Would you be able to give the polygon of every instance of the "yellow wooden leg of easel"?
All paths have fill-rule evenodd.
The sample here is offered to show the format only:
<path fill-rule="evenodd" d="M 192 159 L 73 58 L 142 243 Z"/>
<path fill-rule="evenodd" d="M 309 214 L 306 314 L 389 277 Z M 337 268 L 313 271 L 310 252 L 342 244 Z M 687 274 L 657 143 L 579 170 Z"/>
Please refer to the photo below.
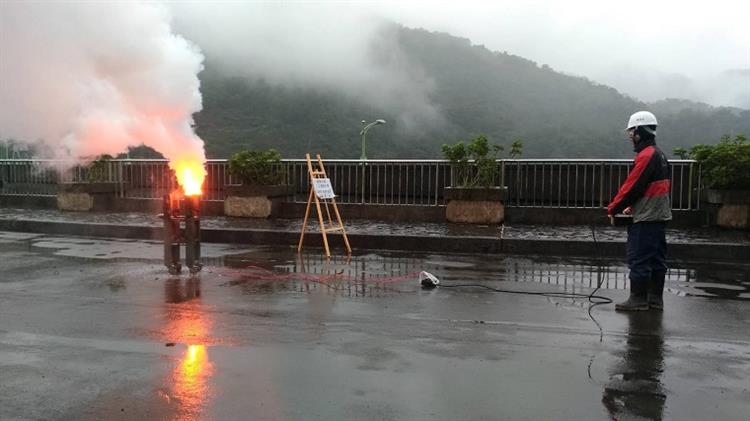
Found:
<path fill-rule="evenodd" d="M 320 227 L 321 234 L 323 239 L 324 247 L 326 252 L 326 256 L 329 258 L 331 256 L 327 238 L 327 235 L 324 222 L 319 200 L 318 200 L 317 196 L 314 197 L 317 210 Z"/>
<path fill-rule="evenodd" d="M 313 189 L 311 187 L 310 194 L 308 200 L 304 218 L 299 242 L 298 245 L 298 253 L 302 252 L 303 241 L 310 210 L 313 197 L 314 193 Z"/>
<path fill-rule="evenodd" d="M 335 199 L 332 199 L 332 203 L 337 220 L 344 240 L 347 251 L 347 252 L 350 256 L 352 252 L 345 229 L 342 222 L 341 218 Z"/>

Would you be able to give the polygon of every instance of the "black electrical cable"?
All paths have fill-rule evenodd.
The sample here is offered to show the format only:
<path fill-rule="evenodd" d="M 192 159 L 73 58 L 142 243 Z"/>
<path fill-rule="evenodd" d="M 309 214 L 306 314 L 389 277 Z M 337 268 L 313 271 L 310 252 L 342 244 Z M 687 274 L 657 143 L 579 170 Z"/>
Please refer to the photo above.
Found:
<path fill-rule="evenodd" d="M 597 273 L 597 287 L 592 292 L 589 298 L 590 305 L 587 312 L 591 320 L 596 324 L 600 331 L 600 342 L 603 342 L 603 329 L 593 316 L 591 312 L 594 307 L 598 305 L 613 303 L 613 300 L 607 297 L 596 296 L 600 301 L 597 302 L 592 299 L 596 295 L 594 295 L 601 287 L 603 280 L 602 275 L 601 277 L 602 267 L 600 263 Z M 596 229 L 593 223 L 591 225 L 592 236 L 595 250 L 598 255 L 598 263 L 602 260 L 601 252 L 598 246 L 598 242 L 596 236 Z M 604 297 L 604 301 L 600 299 Z"/>
<path fill-rule="evenodd" d="M 601 264 L 599 264 L 599 269 L 597 272 L 597 284 L 590 294 L 566 292 L 525 291 L 496 288 L 481 284 L 472 283 L 470 284 L 461 284 L 449 285 L 441 284 L 439 288 L 467 288 L 471 287 L 487 289 L 496 292 L 525 295 L 540 296 L 555 298 L 572 299 L 579 299 L 583 298 L 587 299 L 590 304 L 587 312 L 589 317 L 596 325 L 600 331 L 600 342 L 603 338 L 603 330 L 601 326 L 592 315 L 591 311 L 595 306 L 614 303 L 612 299 L 608 297 L 595 294 L 600 289 L 603 282 Z M 592 223 L 591 227 L 593 240 L 595 248 L 599 254 L 598 241 L 596 237 L 595 227 Z M 598 254 L 597 261 L 601 261 L 601 255 Z"/>
<path fill-rule="evenodd" d="M 481 284 L 472 283 L 470 284 L 460 284 L 450 285 L 440 284 L 440 288 L 453 288 L 472 287 L 481 288 L 497 292 L 526 295 L 543 296 L 558 298 L 568 298 L 572 299 L 587 298 L 592 305 L 589 309 L 590 316 L 590 309 L 596 305 L 609 304 L 614 301 L 608 297 L 595 294 L 601 287 L 603 280 L 601 273 L 601 266 L 600 264 L 597 273 L 597 284 L 591 293 L 587 294 L 578 293 L 562 292 L 528 291 L 515 290 L 496 288 Z M 598 242 L 596 238 L 595 227 L 591 224 L 592 235 L 595 247 L 598 254 Z"/>
<path fill-rule="evenodd" d="M 596 304 L 600 304 L 610 303 L 613 301 L 607 297 L 598 295 L 566 292 L 525 291 L 496 288 L 481 284 L 464 284 L 446 285 L 441 283 L 439 288 L 460 288 L 469 287 L 482 288 L 496 292 L 525 295 L 542 296 L 554 298 L 562 298 L 577 299 L 584 298 L 589 300 L 593 299 L 602 300 Z"/>
<path fill-rule="evenodd" d="M 609 304 L 613 302 L 613 300 L 607 297 L 595 296 L 595 293 L 600 289 L 603 282 L 603 279 L 601 275 L 601 263 L 597 272 L 597 284 L 596 288 L 592 291 L 589 297 L 589 301 L 594 305 Z M 592 236 L 594 244 L 594 249 L 596 250 L 598 261 L 601 261 L 601 252 L 598 246 L 598 242 L 596 236 L 596 229 L 594 223 L 589 227 L 591 227 Z M 595 302 L 590 298 L 604 299 L 603 301 Z"/>
<path fill-rule="evenodd" d="M 600 295 L 565 292 L 526 291 L 496 288 L 481 284 L 461 284 L 449 285 L 441 284 L 439 288 L 466 288 L 470 287 L 481 288 L 497 292 L 513 294 L 551 297 L 552 298 L 575 299 L 588 299 L 593 305 L 608 304 L 613 302 L 610 298 Z"/>

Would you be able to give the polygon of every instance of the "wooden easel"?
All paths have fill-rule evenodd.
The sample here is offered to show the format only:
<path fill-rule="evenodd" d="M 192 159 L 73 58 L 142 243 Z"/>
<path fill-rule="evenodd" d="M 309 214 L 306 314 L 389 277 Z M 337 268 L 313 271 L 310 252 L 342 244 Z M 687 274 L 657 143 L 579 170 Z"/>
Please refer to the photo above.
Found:
<path fill-rule="evenodd" d="M 331 193 L 331 197 L 319 198 L 315 188 L 315 179 L 328 179 L 327 175 L 319 154 L 316 155 L 317 159 L 317 169 L 313 169 L 313 165 L 309 152 L 306 157 L 310 181 L 310 191 L 298 247 L 298 253 L 302 251 L 304 236 L 311 207 L 313 200 L 314 200 L 320 225 L 320 230 L 323 240 L 326 256 L 330 258 L 330 251 L 327 237 L 327 233 L 340 231 L 343 237 L 347 253 L 350 255 L 352 251 L 336 204 L 335 198 Z M 320 204 L 321 199 L 325 207 L 328 222 L 328 226 L 325 224 Z M 329 208 L 329 203 L 332 205 L 337 222 L 337 226 L 334 225 Z"/>

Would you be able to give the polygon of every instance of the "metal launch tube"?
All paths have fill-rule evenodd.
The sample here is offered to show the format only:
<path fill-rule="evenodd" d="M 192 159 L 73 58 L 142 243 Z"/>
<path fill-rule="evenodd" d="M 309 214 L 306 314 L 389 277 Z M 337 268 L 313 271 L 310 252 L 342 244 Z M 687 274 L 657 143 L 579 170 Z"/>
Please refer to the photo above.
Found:
<path fill-rule="evenodd" d="M 200 196 L 190 196 L 179 199 L 167 194 L 163 198 L 163 211 L 162 215 L 164 226 L 164 264 L 172 275 L 180 274 L 182 269 L 180 252 L 181 244 L 185 243 L 185 265 L 192 274 L 196 274 L 203 268 L 200 261 L 201 255 L 200 214 Z M 185 221 L 184 236 L 181 227 L 181 221 Z"/>
<path fill-rule="evenodd" d="M 186 248 L 185 257 L 185 263 L 192 275 L 200 271 L 202 267 L 200 260 L 201 255 L 200 250 L 201 246 L 200 233 L 200 196 L 187 196 L 183 201 L 185 220 L 185 244 Z"/>
<path fill-rule="evenodd" d="M 180 236 L 179 209 L 175 200 L 169 195 L 164 195 L 163 200 L 164 241 L 164 263 L 170 274 L 175 275 L 181 273 L 180 252 Z"/>

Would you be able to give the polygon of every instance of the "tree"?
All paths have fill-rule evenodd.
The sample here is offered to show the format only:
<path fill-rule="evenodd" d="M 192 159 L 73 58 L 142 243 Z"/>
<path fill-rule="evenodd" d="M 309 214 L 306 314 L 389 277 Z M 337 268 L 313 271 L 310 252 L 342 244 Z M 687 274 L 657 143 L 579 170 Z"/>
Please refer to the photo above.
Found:
<path fill-rule="evenodd" d="M 452 183 L 454 187 L 494 187 L 497 170 L 497 161 L 504 150 L 503 145 L 490 144 L 485 135 L 480 134 L 466 144 L 460 140 L 452 145 L 442 144 L 442 151 L 445 158 L 452 162 Z M 510 157 L 515 159 L 521 155 L 523 145 L 522 140 L 518 139 L 511 144 Z"/>
<path fill-rule="evenodd" d="M 681 156 L 687 156 L 697 161 L 701 166 L 703 178 L 707 187 L 717 189 L 731 189 L 746 190 L 750 189 L 750 144 L 744 134 L 738 134 L 732 139 L 730 135 L 723 135 L 717 145 L 696 144 L 687 151 L 683 148 L 675 148 L 675 154 Z"/>

